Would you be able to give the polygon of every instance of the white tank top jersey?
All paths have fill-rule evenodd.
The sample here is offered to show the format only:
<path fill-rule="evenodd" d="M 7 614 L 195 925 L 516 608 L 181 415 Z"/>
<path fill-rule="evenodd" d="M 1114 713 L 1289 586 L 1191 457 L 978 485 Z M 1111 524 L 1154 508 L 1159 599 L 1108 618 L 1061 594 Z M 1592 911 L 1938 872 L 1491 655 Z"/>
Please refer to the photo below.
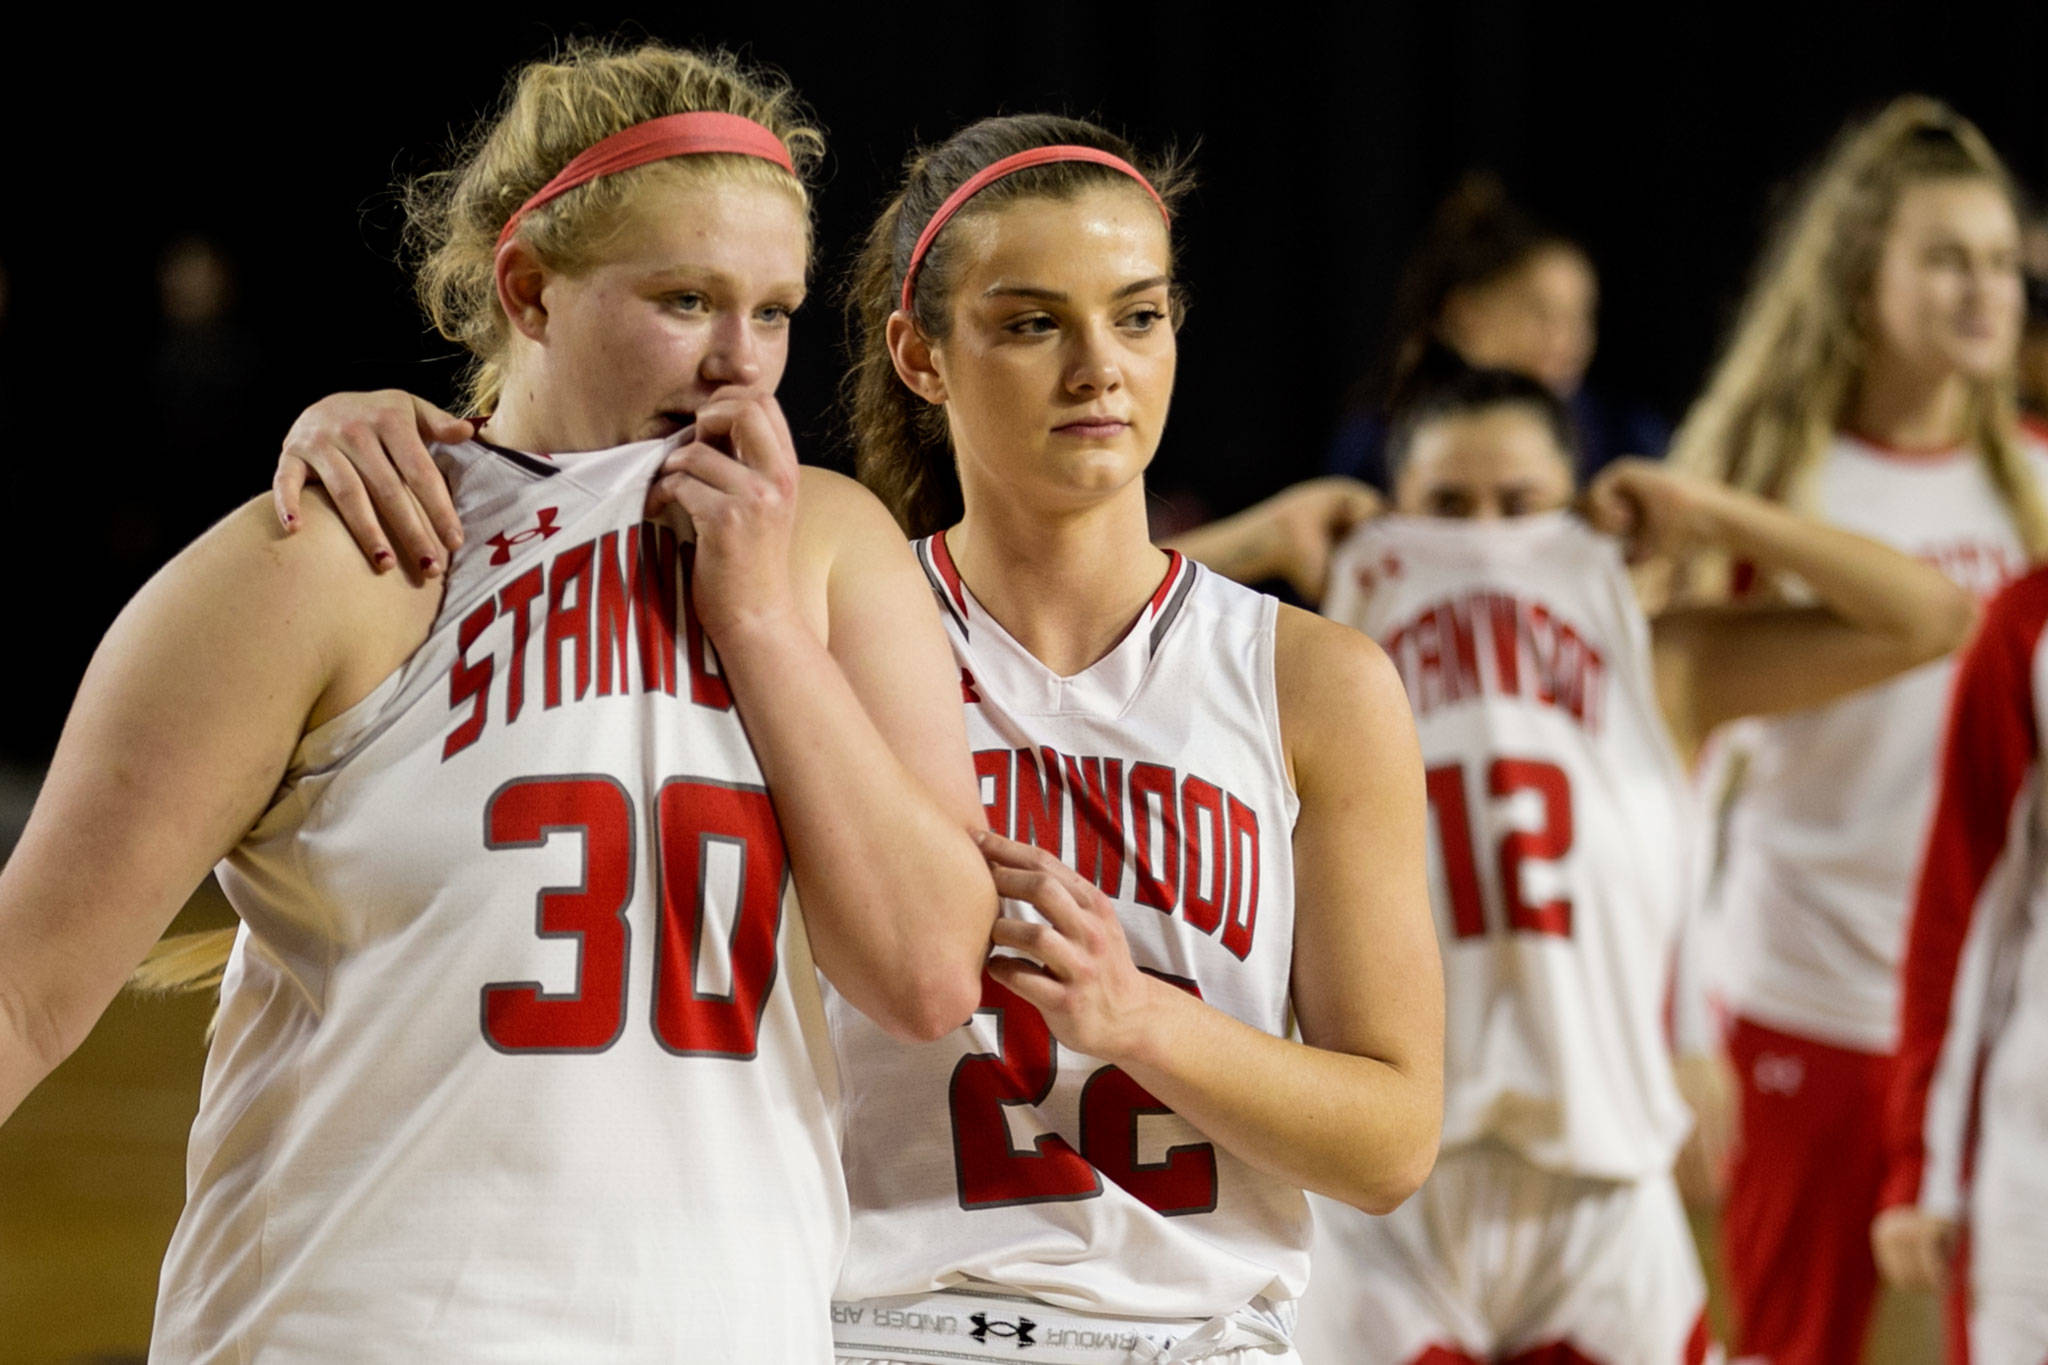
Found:
<path fill-rule="evenodd" d="M 1580 1176 L 1627 1180 L 1666 1171 L 1691 1121 L 1673 1078 L 1662 1014 L 1677 940 L 1695 890 L 1692 800 L 1655 699 L 1646 623 L 1617 546 L 1564 511 L 1484 524 L 1388 516 L 1361 525 L 1336 551 L 1324 611 L 1378 639 L 1400 671 L 1417 721 L 1429 799 L 1431 892 L 1444 963 L 1447 1015 L 1444 1150 L 1495 1140 L 1540 1168 Z"/>
<path fill-rule="evenodd" d="M 845 1103 L 845 1156 L 854 1227 L 835 1312 L 842 1355 L 853 1354 L 878 1309 L 865 1301 L 976 1281 L 1071 1309 L 1154 1318 L 1214 1318 L 1258 1299 L 1291 1300 L 1305 1286 L 1310 1225 L 1303 1192 L 1212 1145 L 1120 1070 L 1058 1044 L 1035 1009 L 984 976 L 982 1007 L 966 1025 L 933 1045 L 903 1046 L 827 991 Z M 1289 1030 L 1294 887 L 1290 843 L 1298 805 L 1284 763 L 1274 685 L 1275 602 L 1173 555 L 1168 576 L 1125 638 L 1098 662 L 1071 678 L 1053 674 L 992 619 L 960 580 L 941 533 L 916 545 L 939 598 L 960 669 L 969 735 L 991 828 L 1056 853 L 1114 900 L 1136 964 L 1265 1032 Z M 1033 917 L 1031 908 L 1005 901 L 1003 914 Z"/>
<path fill-rule="evenodd" d="M 272 806 L 217 871 L 241 921 L 189 1146 L 187 1203 L 163 1268 L 152 1360 L 826 1361 L 830 1357 L 829 1301 L 846 1231 L 821 1005 L 774 810 L 714 657 L 688 606 L 691 548 L 641 515 L 665 442 L 543 459 L 470 443 L 436 451 L 466 531 L 429 636 L 410 659 L 360 703 L 304 736 Z"/>
<path fill-rule="evenodd" d="M 1769 1026 L 1846 1048 L 1883 1053 L 1896 1047 L 1904 922 L 1933 801 L 1938 739 L 1954 664 L 1944 659 L 1830 704 L 1749 726 L 1750 765 L 1727 832 L 1723 993 L 1731 1010 Z M 1985 599 L 2024 570 L 2027 556 L 1982 460 L 1966 450 L 1943 455 L 1901 455 L 1845 435 L 1834 442 L 1818 480 L 1816 510 L 1824 520 L 1894 546 L 1942 569 Z M 2023 447 L 2038 476 L 2048 480 L 2048 453 L 2029 439 Z"/>

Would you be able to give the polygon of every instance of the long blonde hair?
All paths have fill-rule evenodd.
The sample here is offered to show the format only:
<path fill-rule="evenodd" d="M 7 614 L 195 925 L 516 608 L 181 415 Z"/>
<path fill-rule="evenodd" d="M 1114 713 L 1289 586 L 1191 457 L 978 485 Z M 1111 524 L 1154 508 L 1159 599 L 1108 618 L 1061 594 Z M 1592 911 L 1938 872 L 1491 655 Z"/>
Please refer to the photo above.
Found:
<path fill-rule="evenodd" d="M 1851 403 L 1868 357 L 1867 301 L 1898 202 L 1909 187 L 1935 179 L 1986 179 L 2017 202 L 2011 175 L 1981 131 L 1946 105 L 1930 97 L 1908 94 L 1841 134 L 1778 228 L 1713 377 L 1675 436 L 1672 459 L 1682 467 L 1781 502 L 1802 505 L 1812 498 L 1814 478 Z M 1979 452 L 2031 558 L 2048 557 L 2048 515 L 2037 480 L 2020 452 L 2012 377 L 2008 375 L 1971 385 L 1968 437 Z"/>
<path fill-rule="evenodd" d="M 825 142 L 788 85 L 776 77 L 747 69 L 723 52 L 698 53 L 647 43 L 632 48 L 586 39 L 568 45 L 555 59 L 531 62 L 511 73 L 498 111 L 484 118 L 462 144 L 452 167 L 420 177 L 405 185 L 406 234 L 419 302 L 441 334 L 471 352 L 465 398 L 472 413 L 492 411 L 502 387 L 507 324 L 496 294 L 494 259 L 498 235 L 511 214 L 584 148 L 638 123 L 669 114 L 710 110 L 741 115 L 769 128 L 788 148 L 797 176 L 752 156 L 706 155 L 655 163 L 601 178 L 561 195 L 522 220 L 518 235 L 552 266 L 572 270 L 599 247 L 638 188 L 659 177 L 762 179 L 790 190 L 809 211 L 806 180 L 822 158 Z M 129 979 L 130 988 L 147 992 L 200 991 L 219 985 L 235 935 L 233 930 L 214 930 L 166 938 L 154 946 Z"/>

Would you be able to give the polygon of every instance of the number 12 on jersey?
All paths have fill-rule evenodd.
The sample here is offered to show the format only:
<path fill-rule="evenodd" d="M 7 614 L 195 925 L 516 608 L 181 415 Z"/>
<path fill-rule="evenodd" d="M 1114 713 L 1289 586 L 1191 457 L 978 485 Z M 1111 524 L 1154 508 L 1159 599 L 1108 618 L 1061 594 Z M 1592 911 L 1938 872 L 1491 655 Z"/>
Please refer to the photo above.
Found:
<path fill-rule="evenodd" d="M 1564 894 L 1533 900 L 1524 881 L 1532 863 L 1557 862 L 1570 853 L 1574 838 L 1571 793 L 1567 774 L 1553 762 L 1500 756 L 1480 771 L 1486 786 L 1476 802 L 1468 797 L 1466 764 L 1454 763 L 1431 767 L 1425 774 L 1427 796 L 1436 831 L 1452 932 L 1460 940 L 1486 935 L 1490 922 L 1511 931 L 1570 937 L 1572 930 L 1572 901 Z M 1480 873 L 1472 812 L 1475 806 L 1490 816 L 1498 813 L 1501 804 L 1529 795 L 1542 815 L 1535 826 L 1503 828 L 1493 849 L 1503 909 L 1490 915 Z M 1490 834 L 1498 822 L 1489 817 L 1479 827 Z"/>

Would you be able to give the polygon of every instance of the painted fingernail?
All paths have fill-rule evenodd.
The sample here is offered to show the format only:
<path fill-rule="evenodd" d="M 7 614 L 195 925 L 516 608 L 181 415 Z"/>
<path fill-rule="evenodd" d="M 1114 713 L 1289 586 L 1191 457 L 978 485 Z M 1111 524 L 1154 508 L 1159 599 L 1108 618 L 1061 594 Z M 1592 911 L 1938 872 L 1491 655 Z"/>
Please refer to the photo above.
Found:
<path fill-rule="evenodd" d="M 283 524 L 288 529 L 295 529 L 297 524 L 298 519 L 296 515 L 288 513 L 283 518 Z"/>
<path fill-rule="evenodd" d="M 431 577 L 439 572 L 439 564 L 433 556 L 421 556 L 419 560 L 419 566 L 422 573 Z"/>
<path fill-rule="evenodd" d="M 372 557 L 374 565 L 381 570 L 392 566 L 395 562 L 395 556 L 387 549 L 380 549 L 375 551 Z"/>

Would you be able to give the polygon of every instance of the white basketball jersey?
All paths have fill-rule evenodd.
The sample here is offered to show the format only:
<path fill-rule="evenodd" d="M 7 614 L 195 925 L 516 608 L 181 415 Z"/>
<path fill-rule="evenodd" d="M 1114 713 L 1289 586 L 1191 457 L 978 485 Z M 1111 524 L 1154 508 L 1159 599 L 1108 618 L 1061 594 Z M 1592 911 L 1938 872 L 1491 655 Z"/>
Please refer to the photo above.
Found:
<path fill-rule="evenodd" d="M 1749 772 L 1729 826 L 1725 875 L 1725 994 L 1733 1010 L 1764 1024 L 1845 1047 L 1887 1053 L 1897 1045 L 1900 965 L 1907 905 L 1932 806 L 1938 737 L 1954 665 L 1946 658 L 1824 706 L 1749 724 Z M 1982 460 L 1970 452 L 1906 457 L 1844 435 L 1835 442 L 1819 479 L 1817 509 L 1825 520 L 1892 545 L 1943 569 L 1957 582 L 1986 598 L 2025 569 L 2026 555 Z M 2030 442 L 2026 448 L 2038 476 L 2048 479 L 2048 459 Z"/>
<path fill-rule="evenodd" d="M 645 490 L 668 445 L 656 442 L 544 460 L 471 443 L 437 452 L 466 531 L 430 634 L 414 655 L 362 702 L 305 735 L 271 808 L 217 870 L 242 922 L 188 1155 L 188 1202 L 163 1268 L 153 1360 L 823 1361 L 830 1357 L 829 1298 L 845 1235 L 845 1199 L 825 1094 L 822 1013 L 779 829 L 759 768 L 689 601 L 690 547 L 641 517 Z"/>
<path fill-rule="evenodd" d="M 1482 524 L 1388 516 L 1360 526 L 1336 552 L 1326 612 L 1378 639 L 1400 670 L 1417 720 L 1431 816 L 1430 871 L 1447 988 L 1445 1151 L 1491 1138 L 1549 1171 L 1630 1179 L 1666 1169 L 1690 1123 L 1672 1075 L 1661 1014 L 1675 946 L 1693 884 L 1690 798 L 1655 699 L 1646 623 L 1615 545 L 1563 512 Z"/>
<path fill-rule="evenodd" d="M 1114 1067 L 1058 1044 L 1033 1008 L 985 976 L 982 1007 L 965 1027 L 925 1047 L 898 1044 L 828 991 L 844 1094 L 846 1166 L 854 1229 L 835 1311 L 842 1343 L 857 1340 L 871 1300 L 976 1280 L 1069 1308 L 1155 1318 L 1206 1318 L 1231 1313 L 1257 1296 L 1291 1300 L 1305 1284 L 1310 1224 L 1300 1189 L 1237 1161 Z M 1288 1031 L 1293 927 L 1292 831 L 1298 807 L 1284 764 L 1272 676 L 1276 602 L 1221 579 L 1176 554 L 1166 581 L 1125 638 L 1101 660 L 1073 677 L 1056 676 L 1000 627 L 961 582 L 940 534 L 916 546 L 946 612 L 990 826 L 1056 853 L 1114 899 L 1137 966 L 1274 1035 Z M 1006 901 L 1004 914 L 1036 914 Z"/>

